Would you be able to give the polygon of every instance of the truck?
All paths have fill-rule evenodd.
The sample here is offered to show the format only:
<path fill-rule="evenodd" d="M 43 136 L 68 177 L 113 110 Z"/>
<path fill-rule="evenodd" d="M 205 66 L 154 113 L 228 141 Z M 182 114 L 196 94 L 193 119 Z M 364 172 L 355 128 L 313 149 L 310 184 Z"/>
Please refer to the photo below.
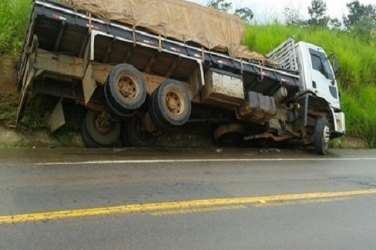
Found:
<path fill-rule="evenodd" d="M 53 133 L 66 123 L 63 106 L 67 99 L 84 107 L 86 111 L 82 124 L 82 139 L 87 147 L 113 147 L 120 139 L 127 146 L 143 147 L 152 146 L 158 136 L 178 130 L 188 123 L 201 122 L 211 122 L 215 124 L 214 139 L 219 143 L 265 139 L 277 142 L 284 142 L 314 147 L 316 153 L 323 155 L 327 154 L 330 140 L 345 135 L 345 113 L 341 110 L 340 95 L 336 79 L 339 64 L 336 54 L 327 55 L 323 48 L 306 42 L 295 43 L 293 36 L 264 57 L 241 46 L 241 40 L 244 33 L 244 24 L 237 17 L 181 0 L 152 1 L 116 0 L 111 1 L 87 0 L 65 0 L 62 5 L 54 2 L 35 0 L 19 65 L 17 86 L 21 94 L 17 117 L 17 125 L 21 120 L 28 103 L 36 96 L 44 95 L 56 97 L 57 103 L 51 114 L 49 124 Z"/>

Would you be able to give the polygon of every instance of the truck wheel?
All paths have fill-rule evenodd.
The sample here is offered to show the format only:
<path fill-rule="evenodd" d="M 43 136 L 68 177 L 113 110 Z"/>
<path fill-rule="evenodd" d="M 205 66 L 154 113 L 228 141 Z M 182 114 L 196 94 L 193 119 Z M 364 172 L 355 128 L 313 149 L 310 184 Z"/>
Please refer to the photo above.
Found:
<path fill-rule="evenodd" d="M 226 125 L 223 125 L 217 128 L 214 135 L 215 142 L 219 145 L 225 147 L 237 147 L 242 145 L 244 141 L 244 137 L 245 131 L 243 126 L 239 124 L 230 124 Z"/>
<path fill-rule="evenodd" d="M 123 123 L 122 128 L 122 132 L 121 137 L 123 145 L 135 147 L 150 147 L 156 144 L 157 138 L 152 135 L 151 133 L 146 130 L 144 122 L 144 114 L 138 114 L 130 118 L 125 122 Z"/>
<path fill-rule="evenodd" d="M 125 120 L 130 117 L 133 116 L 136 111 L 132 110 L 126 110 L 118 108 L 112 104 L 115 102 L 114 101 L 110 94 L 108 94 L 109 92 L 108 84 L 107 83 L 104 87 L 105 105 L 104 105 L 106 110 L 114 119 L 121 120 Z"/>
<path fill-rule="evenodd" d="M 328 153 L 330 137 L 330 129 L 327 123 L 328 123 L 326 118 L 325 117 L 321 117 L 317 119 L 313 137 L 314 145 L 316 153 L 320 155 L 325 155 Z"/>
<path fill-rule="evenodd" d="M 132 66 L 128 64 L 119 64 L 113 68 L 110 74 L 108 82 L 105 87 L 107 87 L 105 92 L 106 98 L 113 110 L 118 112 L 128 114 L 130 110 L 131 112 L 141 107 L 144 103 L 146 99 L 147 91 L 146 83 L 141 73 L 137 69 Z"/>
<path fill-rule="evenodd" d="M 85 147 L 90 148 L 98 148 L 102 147 L 101 145 L 94 141 L 94 140 L 90 135 L 86 127 L 85 122 L 83 122 L 82 126 L 81 137 L 83 142 L 85 146 Z"/>
<path fill-rule="evenodd" d="M 150 115 L 153 122 L 159 129 L 164 130 L 169 130 L 177 126 L 181 126 L 185 124 L 188 120 L 190 116 L 191 112 L 191 103 L 188 92 L 185 86 L 181 83 L 177 81 L 171 80 L 167 80 L 163 82 L 153 94 L 151 98 L 149 109 Z"/>
<path fill-rule="evenodd" d="M 82 137 L 84 142 L 87 147 L 108 147 L 114 145 L 118 140 L 120 136 L 121 130 L 121 123 L 117 121 L 112 120 L 110 116 L 106 113 L 100 113 L 92 110 L 88 110 L 86 114 L 83 122 L 82 131 Z"/>

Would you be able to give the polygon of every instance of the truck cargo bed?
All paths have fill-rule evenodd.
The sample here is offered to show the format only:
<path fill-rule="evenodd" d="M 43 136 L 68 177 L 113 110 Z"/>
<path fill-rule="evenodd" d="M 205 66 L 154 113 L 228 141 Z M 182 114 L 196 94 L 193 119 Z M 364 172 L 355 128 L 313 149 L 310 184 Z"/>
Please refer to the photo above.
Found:
<path fill-rule="evenodd" d="M 282 86 L 286 87 L 291 95 L 299 91 L 299 76 L 297 72 L 282 70 L 272 65 L 266 65 L 260 61 L 247 61 L 231 57 L 225 54 L 211 51 L 198 47 L 158 36 L 142 30 L 115 23 L 108 23 L 96 18 L 92 18 L 90 14 L 86 15 L 64 6 L 53 3 L 35 1 L 32 16 L 32 25 L 30 33 L 37 36 L 39 49 L 79 58 L 83 58 L 85 48 L 93 33 L 95 34 L 95 48 L 90 60 L 101 63 L 114 64 L 128 62 L 132 64 L 141 71 L 162 76 L 168 76 L 175 79 L 184 81 L 188 79 L 198 62 L 202 64 L 204 68 L 216 68 L 243 76 L 244 86 L 247 91 L 253 91 L 271 96 Z"/>

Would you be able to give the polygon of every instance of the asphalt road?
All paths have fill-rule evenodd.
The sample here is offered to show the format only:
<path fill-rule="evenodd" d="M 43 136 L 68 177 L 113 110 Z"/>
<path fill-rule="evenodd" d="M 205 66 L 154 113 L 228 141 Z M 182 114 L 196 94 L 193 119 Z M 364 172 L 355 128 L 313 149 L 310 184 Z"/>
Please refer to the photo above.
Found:
<path fill-rule="evenodd" d="M 162 249 L 345 249 L 376 249 L 376 151 L 337 150 L 325 157 L 319 157 L 303 151 L 289 151 L 281 150 L 258 151 L 245 149 L 217 150 L 213 149 L 105 150 L 50 149 L 20 150 L 0 150 L 0 249 Z"/>

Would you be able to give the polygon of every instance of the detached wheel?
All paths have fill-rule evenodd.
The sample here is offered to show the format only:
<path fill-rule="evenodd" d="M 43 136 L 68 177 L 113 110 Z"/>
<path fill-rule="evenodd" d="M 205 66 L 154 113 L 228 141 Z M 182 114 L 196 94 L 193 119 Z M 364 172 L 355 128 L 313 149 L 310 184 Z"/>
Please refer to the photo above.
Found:
<path fill-rule="evenodd" d="M 321 117 L 317 119 L 316 124 L 316 125 L 313 136 L 314 145 L 316 153 L 320 155 L 325 155 L 328 153 L 330 137 L 330 128 L 329 128 L 327 119 L 325 117 Z"/>
<path fill-rule="evenodd" d="M 123 123 L 122 128 L 122 133 L 121 137 L 123 145 L 135 147 L 150 147 L 156 144 L 157 138 L 155 137 L 149 132 L 146 129 L 144 121 L 144 114 L 138 114 L 130 118 L 125 122 Z"/>
<path fill-rule="evenodd" d="M 142 74 L 134 67 L 128 64 L 119 64 L 113 68 L 111 72 L 109 77 L 108 82 L 105 87 L 105 97 L 109 107 L 115 114 L 119 113 L 120 114 L 127 115 L 133 111 L 139 109 L 144 103 L 146 99 L 147 94 L 147 90 L 146 83 Z"/>
<path fill-rule="evenodd" d="M 163 131 L 169 130 L 175 127 L 184 125 L 188 120 L 190 116 L 191 112 L 191 103 L 188 91 L 184 85 L 180 82 L 172 80 L 165 80 L 152 95 L 149 110 L 151 118 L 156 127 Z"/>
<path fill-rule="evenodd" d="M 108 113 L 100 113 L 92 110 L 88 110 L 84 118 L 82 129 L 82 138 L 84 142 L 87 147 L 109 147 L 115 144 L 118 140 L 120 136 L 121 130 L 121 123 L 117 121 L 112 120 Z"/>

